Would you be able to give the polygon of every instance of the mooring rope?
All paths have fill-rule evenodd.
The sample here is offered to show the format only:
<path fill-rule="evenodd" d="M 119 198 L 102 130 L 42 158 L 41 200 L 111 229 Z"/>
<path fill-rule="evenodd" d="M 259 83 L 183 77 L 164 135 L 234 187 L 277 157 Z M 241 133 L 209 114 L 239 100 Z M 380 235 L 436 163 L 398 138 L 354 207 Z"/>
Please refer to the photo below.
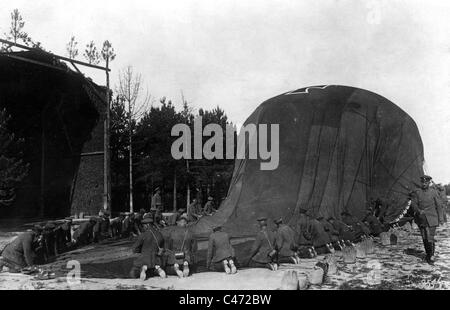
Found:
<path fill-rule="evenodd" d="M 398 222 L 405 216 L 409 209 L 411 205 L 411 199 L 408 199 L 408 201 L 406 207 L 403 212 L 392 221 L 391 220 L 390 224 L 394 224 Z"/>

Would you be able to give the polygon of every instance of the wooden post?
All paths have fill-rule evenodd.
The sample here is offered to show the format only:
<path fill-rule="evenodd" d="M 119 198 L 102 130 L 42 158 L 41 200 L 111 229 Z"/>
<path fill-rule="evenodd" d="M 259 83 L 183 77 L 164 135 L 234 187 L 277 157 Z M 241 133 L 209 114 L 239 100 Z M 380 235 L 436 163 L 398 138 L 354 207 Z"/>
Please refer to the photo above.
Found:
<path fill-rule="evenodd" d="M 188 177 L 187 188 L 187 201 L 186 208 L 190 203 L 190 186 L 189 181 L 190 183 L 189 172 L 189 162 L 190 161 L 186 160 L 187 173 Z"/>
<path fill-rule="evenodd" d="M 104 123 L 104 189 L 103 206 L 104 210 L 110 210 L 110 189 L 111 191 L 110 182 L 110 103 L 109 66 L 109 59 L 110 58 L 106 57 L 106 82 L 107 86 L 106 93 L 106 115 Z"/>
<path fill-rule="evenodd" d="M 129 101 L 129 152 L 129 204 L 130 212 L 134 212 L 133 203 L 133 178 L 132 171 L 133 173 L 132 160 L 132 114 L 131 105 Z"/>

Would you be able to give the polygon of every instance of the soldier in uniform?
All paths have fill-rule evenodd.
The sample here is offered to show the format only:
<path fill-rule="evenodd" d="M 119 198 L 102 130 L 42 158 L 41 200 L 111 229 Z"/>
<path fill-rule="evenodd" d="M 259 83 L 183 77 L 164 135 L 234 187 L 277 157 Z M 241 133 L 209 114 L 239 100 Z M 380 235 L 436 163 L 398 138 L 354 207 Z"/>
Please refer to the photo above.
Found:
<path fill-rule="evenodd" d="M 338 230 L 335 229 L 331 223 L 322 216 L 320 216 L 316 218 L 321 224 L 322 225 L 324 230 L 328 235 L 328 236 L 331 241 L 331 246 L 336 250 L 341 250 L 342 246 L 340 242 L 340 238 Z"/>
<path fill-rule="evenodd" d="M 188 217 L 189 221 L 192 222 L 197 220 L 202 217 L 202 212 L 200 204 L 199 204 L 197 199 L 193 199 L 192 203 L 188 205 L 187 209 Z"/>
<path fill-rule="evenodd" d="M 147 279 L 147 276 L 157 275 L 162 278 L 166 278 L 166 274 L 162 267 L 164 250 L 164 239 L 161 233 L 153 226 L 153 218 L 147 217 L 142 220 L 143 229 L 143 233 L 139 235 L 135 243 L 132 248 L 133 253 L 138 253 L 139 255 L 134 262 L 130 274 L 133 279 L 138 277 L 143 281 Z"/>
<path fill-rule="evenodd" d="M 443 222 L 447 222 L 447 210 L 448 200 L 446 194 L 445 188 L 441 184 L 437 184 L 439 185 L 436 185 L 436 189 L 441 200 L 441 207 L 440 209 L 443 221 Z"/>
<path fill-rule="evenodd" d="M 274 221 L 277 227 L 276 234 L 276 243 L 278 247 L 278 253 L 279 263 L 292 263 L 297 264 L 301 261 L 297 254 L 297 247 L 295 241 L 295 233 L 293 229 L 289 226 L 283 223 L 282 217 Z"/>
<path fill-rule="evenodd" d="M 278 254 L 276 241 L 276 237 L 275 233 L 269 230 L 267 226 L 267 217 L 261 217 L 256 220 L 259 222 L 260 230 L 257 235 L 251 250 L 250 254 L 250 258 L 248 264 L 250 267 L 261 268 L 268 268 L 275 272 L 278 268 Z"/>
<path fill-rule="evenodd" d="M 30 267 L 36 264 L 37 252 L 40 241 L 42 237 L 42 228 L 39 226 L 35 226 L 32 231 L 28 231 L 21 234 L 5 247 L 0 257 L 0 272 L 4 266 L 8 268 L 10 272 L 20 272 L 21 268 Z"/>
<path fill-rule="evenodd" d="M 122 223 L 125 217 L 125 213 L 121 212 L 118 217 L 114 218 L 110 220 L 110 230 L 112 238 L 118 239 L 121 237 L 122 231 Z"/>
<path fill-rule="evenodd" d="M 368 209 L 365 218 L 364 216 L 363 223 L 366 223 L 370 230 L 372 236 L 378 236 L 382 231 L 383 233 L 384 229 L 383 225 L 378 219 L 378 218 L 373 215 L 373 211 L 369 210 Z"/>
<path fill-rule="evenodd" d="M 42 234 L 43 243 L 44 247 L 44 259 L 46 263 L 50 262 L 57 254 L 56 232 L 55 234 L 56 224 L 50 221 L 45 224 Z"/>
<path fill-rule="evenodd" d="M 96 218 L 92 217 L 88 221 L 81 224 L 80 225 L 77 230 L 74 231 L 73 236 L 74 241 L 76 246 L 81 246 L 90 244 L 93 240 L 93 229 L 95 225 L 97 222 Z"/>
<path fill-rule="evenodd" d="M 306 214 L 308 210 L 301 208 L 299 211 L 298 220 L 296 221 L 296 225 L 294 229 L 296 233 L 296 239 L 295 241 L 297 245 L 299 257 L 304 258 L 311 258 L 317 255 L 314 249 L 312 239 L 313 227 L 311 223 L 310 218 Z"/>
<path fill-rule="evenodd" d="M 310 219 L 312 227 L 312 238 L 313 246 L 316 252 L 319 254 L 334 253 L 334 249 L 331 245 L 332 241 L 328 233 L 326 232 L 324 227 L 320 221 L 314 218 Z"/>
<path fill-rule="evenodd" d="M 340 240 L 342 241 L 353 242 L 356 238 L 356 234 L 352 226 L 350 226 L 346 224 L 342 221 L 333 217 L 328 217 L 328 221 L 334 228 L 334 229 L 338 231 Z"/>
<path fill-rule="evenodd" d="M 155 208 L 159 210 L 161 212 L 163 212 L 162 203 L 160 192 L 161 192 L 159 187 L 157 187 L 154 191 L 154 193 L 152 197 L 151 198 L 151 208 Z"/>
<path fill-rule="evenodd" d="M 168 274 L 176 275 L 181 278 L 190 276 L 190 268 L 194 262 L 194 254 L 196 247 L 196 242 L 192 234 L 187 227 L 188 220 L 186 216 L 182 216 L 177 222 L 177 226 L 170 230 L 168 237 L 167 252 L 167 266 L 166 270 Z"/>
<path fill-rule="evenodd" d="M 221 230 L 223 228 L 219 225 L 214 227 L 208 241 L 208 246 L 206 266 L 208 270 L 222 272 L 224 271 L 228 274 L 233 274 L 237 272 L 237 269 L 235 263 L 235 250 L 231 244 L 229 234 Z"/>
<path fill-rule="evenodd" d="M 429 176 L 425 175 L 420 178 L 421 182 L 421 188 L 415 190 L 412 194 L 411 206 L 415 215 L 415 220 L 420 229 L 426 254 L 426 258 L 427 263 L 432 264 L 434 263 L 435 244 L 435 233 L 438 226 L 443 223 L 439 209 L 440 204 L 439 197 L 436 191 L 430 187 L 430 182 L 432 178 Z"/>
<path fill-rule="evenodd" d="M 356 238 L 354 241 L 358 242 L 364 235 L 369 236 L 370 234 L 370 230 L 365 224 L 360 221 L 348 211 L 344 211 L 341 213 L 342 219 L 342 221 L 347 225 L 352 227 L 354 232 L 355 232 Z"/>
<path fill-rule="evenodd" d="M 209 196 L 208 199 L 208 200 L 204 206 L 203 210 L 203 214 L 205 215 L 209 215 L 213 214 L 216 210 L 214 204 L 214 202 L 213 197 Z"/>

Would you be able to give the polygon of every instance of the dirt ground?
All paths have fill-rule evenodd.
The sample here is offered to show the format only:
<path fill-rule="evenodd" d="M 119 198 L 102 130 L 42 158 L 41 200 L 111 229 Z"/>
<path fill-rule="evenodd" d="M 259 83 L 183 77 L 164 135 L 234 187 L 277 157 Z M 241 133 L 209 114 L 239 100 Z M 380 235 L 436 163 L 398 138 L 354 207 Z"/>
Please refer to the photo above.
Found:
<path fill-rule="evenodd" d="M 46 289 L 50 290 L 57 289 L 67 290 L 74 289 L 90 290 L 95 289 L 107 290 L 112 289 L 140 289 L 144 290 L 155 289 L 169 289 L 186 290 L 199 289 L 250 290 L 272 290 L 280 288 L 282 277 L 287 270 L 294 270 L 299 274 L 309 275 L 315 265 L 323 256 L 312 259 L 303 259 L 299 265 L 285 264 L 276 272 L 264 269 L 241 269 L 234 275 L 211 272 L 198 272 L 187 278 L 179 279 L 173 275 L 165 279 L 151 278 L 144 281 L 126 278 L 134 256 L 130 254 L 131 239 L 117 242 L 87 247 L 63 254 L 53 263 L 41 267 L 56 273 L 57 277 L 51 280 L 35 280 L 32 276 L 20 274 L 0 273 L 0 289 L 29 289 L 33 290 Z M 308 288 L 313 290 L 346 289 L 450 289 L 450 241 L 448 237 L 450 233 L 450 223 L 438 228 L 436 250 L 438 258 L 435 266 L 429 266 L 422 261 L 424 256 L 421 239 L 417 229 L 410 232 L 402 232 L 397 245 L 382 246 L 378 238 L 375 239 L 376 249 L 374 253 L 363 259 L 358 259 L 355 264 L 345 264 L 337 251 L 338 267 L 337 275 L 328 275 L 323 285 L 312 285 Z M 77 260 L 81 266 L 81 281 L 75 283 L 72 278 L 67 279 L 68 272 L 67 263 L 72 260 Z M 0 234 L 0 245 L 14 238 L 16 233 L 9 231 Z M 246 239 L 233 241 L 236 247 L 248 246 L 251 240 Z M 369 281 L 375 271 L 379 274 L 381 280 L 375 283 Z M 206 246 L 205 242 L 199 244 L 199 250 L 204 251 Z"/>

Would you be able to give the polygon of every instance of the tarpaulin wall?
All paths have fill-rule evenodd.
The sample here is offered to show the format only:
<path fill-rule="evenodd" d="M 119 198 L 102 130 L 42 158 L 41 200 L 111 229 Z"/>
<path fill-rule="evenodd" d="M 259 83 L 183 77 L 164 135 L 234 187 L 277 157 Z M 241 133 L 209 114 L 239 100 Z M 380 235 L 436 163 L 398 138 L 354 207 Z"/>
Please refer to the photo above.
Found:
<path fill-rule="evenodd" d="M 365 213 L 369 200 L 378 198 L 390 205 L 387 216 L 388 220 L 399 214 L 406 205 L 407 196 L 423 173 L 423 147 L 417 127 L 412 118 L 390 101 L 374 93 L 362 89 L 335 85 L 304 88 L 277 96 L 262 103 L 243 124 L 279 124 L 279 167 L 274 170 L 260 170 L 261 159 L 237 159 L 227 198 L 214 216 L 203 218 L 192 228 L 197 235 L 207 235 L 213 226 L 220 224 L 234 236 L 252 235 L 257 231 L 256 218 L 262 214 L 273 219 L 280 217 L 291 224 L 295 223 L 299 208 L 306 208 L 311 216 L 321 215 L 339 217 L 343 209 L 361 218 Z"/>

